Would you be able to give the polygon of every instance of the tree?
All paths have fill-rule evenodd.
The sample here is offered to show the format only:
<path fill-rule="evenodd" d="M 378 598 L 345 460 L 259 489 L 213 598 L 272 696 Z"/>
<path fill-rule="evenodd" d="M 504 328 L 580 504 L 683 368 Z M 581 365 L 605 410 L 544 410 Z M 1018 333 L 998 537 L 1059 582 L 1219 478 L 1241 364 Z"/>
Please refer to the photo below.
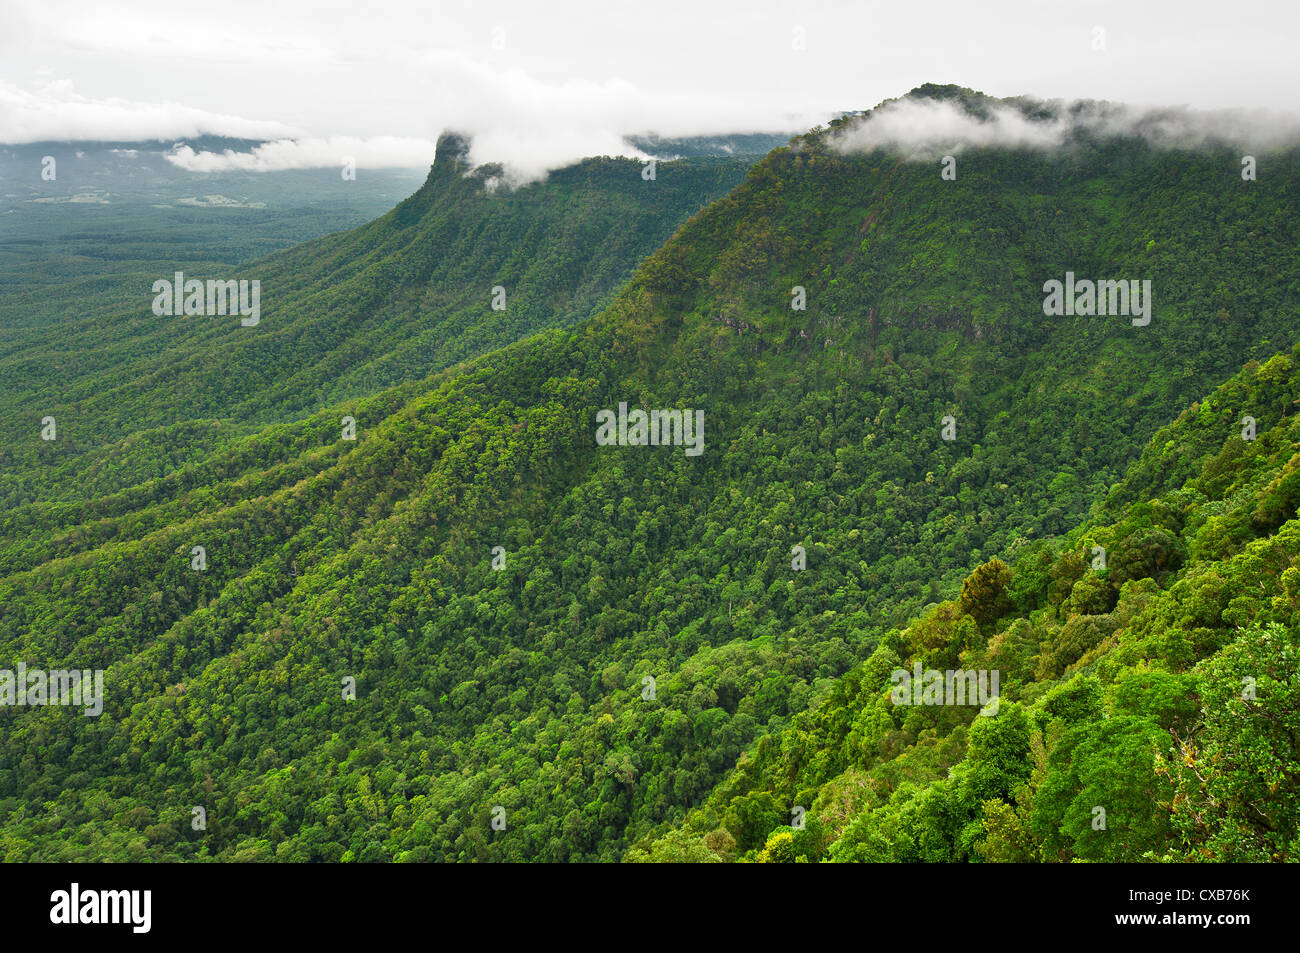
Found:
<path fill-rule="evenodd" d="M 1007 590 L 1012 578 L 1010 567 L 1000 559 L 995 558 L 976 568 L 963 582 L 959 603 L 962 612 L 972 617 L 983 629 L 1011 610 L 1012 604 Z"/>

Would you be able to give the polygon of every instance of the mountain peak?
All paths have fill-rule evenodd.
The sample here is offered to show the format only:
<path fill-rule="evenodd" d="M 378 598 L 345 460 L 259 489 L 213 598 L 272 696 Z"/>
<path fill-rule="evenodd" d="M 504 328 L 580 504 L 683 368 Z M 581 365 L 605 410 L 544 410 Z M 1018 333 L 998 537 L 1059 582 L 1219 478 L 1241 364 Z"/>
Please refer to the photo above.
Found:
<path fill-rule="evenodd" d="M 448 130 L 439 135 L 436 145 L 435 159 L 433 166 L 435 171 L 445 167 L 455 168 L 458 164 L 467 164 L 471 141 L 468 135 L 456 131 Z"/>

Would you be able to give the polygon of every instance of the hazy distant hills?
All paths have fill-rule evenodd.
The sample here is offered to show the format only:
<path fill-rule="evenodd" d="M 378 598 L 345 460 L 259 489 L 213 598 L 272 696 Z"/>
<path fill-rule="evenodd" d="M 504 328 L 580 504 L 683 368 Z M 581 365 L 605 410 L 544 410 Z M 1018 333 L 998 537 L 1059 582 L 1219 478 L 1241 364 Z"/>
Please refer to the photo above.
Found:
<path fill-rule="evenodd" d="M 656 135 L 629 136 L 626 141 L 640 151 L 657 158 L 668 159 L 707 156 L 719 156 L 764 155 L 774 149 L 785 145 L 799 131 L 791 130 L 788 134 L 758 133 L 717 136 L 682 137 L 663 137 Z"/>
<path fill-rule="evenodd" d="M 262 142 L 214 137 L 199 137 L 175 142 L 42 142 L 0 147 L 0 213 L 30 202 L 53 204 L 72 201 L 93 204 L 152 202 L 167 205 L 224 191 L 232 201 L 280 206 L 322 200 L 322 191 L 338 200 L 371 203 L 386 199 L 390 206 L 424 177 L 421 169 L 363 169 L 352 181 L 342 179 L 340 167 L 262 172 L 193 172 L 165 158 L 183 145 L 197 152 L 250 152 Z M 54 180 L 42 176 L 46 156 L 54 158 Z"/>

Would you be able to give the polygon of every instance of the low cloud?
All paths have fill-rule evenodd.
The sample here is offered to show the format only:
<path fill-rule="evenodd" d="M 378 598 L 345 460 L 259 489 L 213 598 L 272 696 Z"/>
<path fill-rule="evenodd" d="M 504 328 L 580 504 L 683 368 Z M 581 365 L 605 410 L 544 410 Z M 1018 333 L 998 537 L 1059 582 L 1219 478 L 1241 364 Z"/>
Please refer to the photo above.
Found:
<path fill-rule="evenodd" d="M 398 113 L 394 122 L 382 129 L 374 116 L 346 123 L 348 135 L 335 135 L 332 130 L 308 130 L 165 103 L 145 103 L 116 99 L 93 99 L 77 94 L 68 81 L 47 84 L 34 93 L 0 82 L 0 141 L 12 144 L 46 140 L 179 141 L 207 134 L 266 142 L 246 152 L 199 152 L 185 145 L 168 156 L 176 166 L 193 171 L 267 171 L 334 166 L 351 155 L 360 167 L 421 167 L 431 163 L 438 134 L 448 129 L 460 130 L 471 140 L 469 159 L 473 164 L 498 163 L 505 167 L 504 181 L 519 185 L 589 156 L 614 155 L 645 157 L 626 137 L 654 133 L 667 137 L 763 132 L 795 133 L 827 119 L 827 113 L 792 114 L 774 120 L 769 105 L 741 107 L 725 96 L 674 92 L 652 81 L 543 79 L 521 68 L 501 68 L 459 51 L 425 50 L 392 52 L 373 86 L 386 92 L 382 110 Z M 321 83 L 320 100 L 347 102 L 356 91 L 337 88 L 338 78 L 332 74 Z"/>
<path fill-rule="evenodd" d="M 1245 110 L 1196 111 L 1183 107 L 1138 107 L 1091 101 L 988 101 L 979 116 L 953 101 L 911 97 L 886 103 L 832 136 L 831 145 L 844 153 L 883 149 L 918 158 L 982 147 L 1057 149 L 1082 136 L 1140 136 L 1155 146 L 1165 148 L 1199 148 L 1215 144 L 1234 146 L 1248 152 L 1272 150 L 1300 143 L 1300 116 Z"/>
<path fill-rule="evenodd" d="M 51 82 L 31 92 L 0 80 L 0 138 L 9 145 L 45 141 L 133 141 L 172 140 L 209 134 L 248 139 L 264 139 L 295 135 L 297 130 L 278 122 L 251 120 L 238 116 L 213 112 L 168 102 L 150 103 L 111 98 L 95 99 L 78 94 L 69 80 Z"/>
<path fill-rule="evenodd" d="M 825 113 L 810 113 L 775 122 L 767 109 L 741 108 L 728 98 L 701 92 L 685 95 L 651 82 L 636 83 L 621 79 L 547 81 L 517 67 L 501 70 L 460 52 L 432 49 L 412 58 L 405 65 L 415 82 L 431 90 L 429 116 L 442 129 L 457 129 L 471 139 L 469 159 L 473 164 L 500 163 L 506 167 L 506 180 L 516 183 L 532 180 L 588 156 L 617 155 L 641 158 L 645 155 L 625 141 L 627 136 L 656 132 L 670 137 L 743 132 L 787 132 L 804 129 L 826 119 Z"/>
<path fill-rule="evenodd" d="M 996 107 L 987 118 L 978 118 L 951 102 L 928 99 L 904 99 L 881 106 L 833 138 L 833 145 L 845 152 L 867 151 L 878 148 L 904 152 L 928 153 L 938 151 L 953 152 L 969 147 L 1051 148 L 1062 144 L 1064 128 L 1056 123 L 1034 122 L 1010 107 Z"/>
<path fill-rule="evenodd" d="M 504 167 L 504 182 L 513 187 L 543 178 L 550 171 L 570 165 L 585 157 L 596 156 L 620 156 L 645 159 L 650 157 L 627 142 L 617 133 L 594 129 L 534 129 L 525 131 L 491 128 L 473 135 L 467 159 L 473 165 L 498 162 Z"/>
<path fill-rule="evenodd" d="M 259 145 L 247 152 L 228 150 L 219 153 L 210 151 L 197 152 L 188 145 L 179 145 L 166 155 L 167 160 L 185 170 L 195 172 L 269 172 L 296 169 L 339 167 L 347 160 L 353 161 L 358 168 L 424 168 L 433 163 L 437 144 L 429 139 L 393 137 L 362 138 L 338 136 L 320 138 L 280 139 Z"/>

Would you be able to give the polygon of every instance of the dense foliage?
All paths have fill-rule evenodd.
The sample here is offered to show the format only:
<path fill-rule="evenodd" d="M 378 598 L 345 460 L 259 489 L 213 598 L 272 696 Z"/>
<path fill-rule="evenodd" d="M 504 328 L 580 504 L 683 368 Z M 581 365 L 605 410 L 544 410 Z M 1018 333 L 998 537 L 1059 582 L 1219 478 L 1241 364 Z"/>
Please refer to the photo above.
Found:
<path fill-rule="evenodd" d="M 1025 550 L 1010 569 L 996 560 L 974 570 L 958 599 L 934 605 L 904 628 L 890 631 L 869 659 L 838 683 L 830 699 L 797 717 L 782 735 L 765 738 L 684 825 L 634 846 L 630 856 L 638 860 L 871 861 L 1293 861 L 1300 857 L 1300 539 L 1299 350 L 1247 369 L 1160 433 L 1095 518 L 1057 542 Z M 1003 680 L 997 713 L 980 716 L 978 707 L 896 704 L 889 675 L 919 665 L 924 669 L 998 670 Z M 1254 440 L 1243 439 L 1239 419 L 1246 412 L 1264 422 Z M 791 822 L 792 805 L 807 810 L 799 826 Z M 1105 567 L 1096 564 L 1096 546 L 1108 553 Z"/>
<path fill-rule="evenodd" d="M 492 170 L 470 171 L 457 154 L 453 137 L 446 137 L 425 186 L 378 220 L 240 266 L 209 271 L 197 249 L 178 248 L 173 263 L 161 265 L 157 248 L 143 248 L 116 279 L 87 300 L 85 282 L 14 290 L 6 281 L 0 363 L 0 504 L 7 508 L 33 502 L 96 500 L 226 450 L 234 438 L 429 374 L 546 328 L 573 325 L 603 307 L 641 259 L 665 241 L 684 220 L 741 179 L 754 157 L 701 158 L 659 164 L 655 181 L 643 181 L 638 161 L 594 158 L 520 189 L 491 188 Z M 189 278 L 259 280 L 260 324 L 244 328 L 237 317 L 155 316 L 152 284 L 181 270 Z M 52 416 L 64 436 L 56 448 L 32 440 L 45 416 Z M 491 309 L 494 287 L 504 288 L 505 311 Z M 103 266 L 96 261 L 84 266 L 93 274 Z"/>
<path fill-rule="evenodd" d="M 1257 802 L 1252 770 L 1267 761 L 1282 791 L 1295 766 L 1276 752 L 1295 715 L 1285 673 L 1292 620 L 1253 563 L 1228 576 L 1232 560 L 1286 536 L 1293 510 L 1290 358 L 1270 359 L 1157 435 L 1158 429 L 1245 364 L 1290 346 L 1299 285 L 1294 152 L 1271 157 L 1272 174 L 1245 186 L 1228 152 L 1164 153 L 1136 140 L 1099 141 L 1062 154 L 985 150 L 965 154 L 957 182 L 940 181 L 937 165 L 835 151 L 817 130 L 762 160 L 735 189 L 681 226 L 598 315 L 573 327 L 549 304 L 538 334 L 453 367 L 477 343 L 499 343 L 532 329 L 531 307 L 557 299 L 547 275 L 579 276 L 590 255 L 549 260 L 549 239 L 522 249 L 485 225 L 447 253 L 433 188 L 376 222 L 374 235 L 318 243 L 274 259 L 320 277 L 292 331 L 229 352 L 221 382 L 204 378 L 204 351 L 178 350 L 176 367 L 76 401 L 140 417 L 142 430 L 102 453 L 38 441 L 36 426 L 6 434 L 6 514 L 0 528 L 0 659 L 107 669 L 103 717 L 56 709 L 0 709 L 0 854 L 8 859 L 439 860 L 680 858 L 693 859 L 1121 857 L 1204 849 L 1219 857 L 1288 853 L 1287 838 L 1236 838 L 1237 814 L 1261 806 L 1284 828 L 1292 801 Z M 970 709 L 881 709 L 881 678 L 909 658 L 1005 667 L 1006 697 L 996 718 L 973 719 Z M 1041 283 L 1065 273 L 1151 279 L 1157 292 L 1154 320 L 1043 317 Z M 594 445 L 595 413 L 618 406 L 703 409 L 705 449 Z M 429 268 L 473 270 L 432 376 L 415 378 L 410 324 L 385 319 L 440 293 Z M 1226 629 L 1209 615 L 1184 631 L 1172 591 L 1211 565 L 1240 610 Z M 1256 670 L 1269 729 L 1243 729 L 1214 670 Z M 1090 841 L 1076 798 L 1106 807 L 1124 837 Z M 515 287 L 507 315 L 489 311 L 484 276 L 515 273 Z M 1114 551 L 1105 576 L 1084 573 L 1091 533 Z M 1236 448 L 1230 426 L 1244 412 L 1259 418 L 1260 439 Z M 1250 765 L 1196 783 L 1197 757 Z M 445 188 L 470 202 L 506 201 L 459 177 Z M 629 162 L 629 209 L 653 194 Z M 185 429 L 183 456 L 144 425 Z M 362 369 L 343 359 L 358 336 L 375 356 Z M 1192 753 L 1189 764 L 1160 747 L 1171 728 Z M 1167 798 L 1171 811 L 1135 810 L 1138 793 Z M 42 364 L 34 362 L 23 410 L 42 392 Z M 327 355 L 299 370 L 289 344 Z M 804 830 L 788 829 L 791 806 L 809 808 Z M 357 441 L 340 439 L 343 415 L 357 419 Z M 190 569 L 193 546 L 207 547 L 207 570 Z M 512 235 L 533 234 L 521 208 Z"/>

